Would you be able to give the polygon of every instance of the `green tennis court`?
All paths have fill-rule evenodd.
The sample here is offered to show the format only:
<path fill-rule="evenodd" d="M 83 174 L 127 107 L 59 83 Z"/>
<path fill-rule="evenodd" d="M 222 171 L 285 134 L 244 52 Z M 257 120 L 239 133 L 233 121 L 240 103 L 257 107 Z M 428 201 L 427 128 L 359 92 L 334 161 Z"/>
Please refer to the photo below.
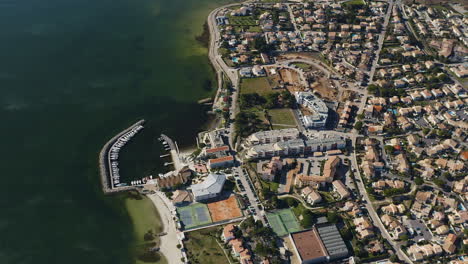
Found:
<path fill-rule="evenodd" d="M 192 205 L 176 208 L 179 215 L 179 219 L 180 219 L 185 229 L 187 229 L 208 224 L 212 223 L 211 217 L 208 208 L 206 204 L 197 203 Z"/>
<path fill-rule="evenodd" d="M 302 230 L 299 223 L 291 209 L 283 209 L 271 213 L 267 213 L 267 218 L 274 232 L 279 236 L 284 236 L 290 233 L 295 232 Z"/>

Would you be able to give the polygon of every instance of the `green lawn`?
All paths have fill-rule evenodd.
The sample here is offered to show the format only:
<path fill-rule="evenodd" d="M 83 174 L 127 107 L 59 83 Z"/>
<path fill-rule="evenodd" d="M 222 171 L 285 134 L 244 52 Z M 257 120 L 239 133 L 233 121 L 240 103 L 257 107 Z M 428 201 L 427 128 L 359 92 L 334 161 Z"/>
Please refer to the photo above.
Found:
<path fill-rule="evenodd" d="M 282 108 L 284 109 L 274 109 L 268 110 L 268 114 L 270 115 L 271 119 L 271 123 L 274 127 L 280 124 L 285 125 L 283 126 L 279 126 L 277 127 L 283 128 L 292 126 L 296 126 L 296 123 L 294 115 L 291 109 L 287 108 Z"/>
<path fill-rule="evenodd" d="M 248 32 L 262 32 L 262 30 L 260 26 L 250 26 L 248 30 Z"/>
<path fill-rule="evenodd" d="M 278 192 L 279 184 L 280 183 L 274 182 L 273 182 L 261 180 L 262 187 L 265 188 L 269 189 L 271 191 L 276 193 Z"/>
<path fill-rule="evenodd" d="M 349 0 L 351 1 L 344 2 L 343 5 L 365 5 L 364 1 L 362 0 Z"/>
<path fill-rule="evenodd" d="M 219 227 L 213 227 L 211 228 L 203 229 L 186 233 L 186 240 L 184 243 L 187 250 L 187 254 L 188 258 L 191 263 L 215 264 L 222 263 L 229 263 L 223 251 L 216 241 L 218 234 Z"/>
<path fill-rule="evenodd" d="M 264 95 L 271 92 L 272 91 L 272 87 L 273 81 L 271 80 L 267 77 L 259 77 L 255 78 L 250 78 L 242 79 L 241 82 L 240 88 L 241 94 L 253 93 L 257 93 L 261 95 Z"/>
<path fill-rule="evenodd" d="M 146 245 L 152 241 L 145 241 L 144 236 L 147 232 L 151 230 L 155 235 L 163 231 L 163 227 L 160 216 L 150 199 L 145 196 L 139 196 L 143 199 L 138 200 L 138 199 L 127 198 L 125 201 L 125 204 L 134 228 L 137 245 L 137 257 L 141 255 L 145 250 L 148 246 Z M 156 264 L 163 264 L 167 263 L 166 259 L 160 254 L 160 260 L 152 262 L 145 262 L 137 259 L 135 264 L 151 263 Z M 153 242 L 159 243 L 159 239 L 156 238 Z"/>
<path fill-rule="evenodd" d="M 258 24 L 253 16 L 231 16 L 227 19 L 229 19 L 229 25 L 234 26 L 254 26 Z"/>
<path fill-rule="evenodd" d="M 307 71 L 311 69 L 313 67 L 309 64 L 305 63 L 293 63 L 293 65 L 294 65 L 305 71 Z"/>

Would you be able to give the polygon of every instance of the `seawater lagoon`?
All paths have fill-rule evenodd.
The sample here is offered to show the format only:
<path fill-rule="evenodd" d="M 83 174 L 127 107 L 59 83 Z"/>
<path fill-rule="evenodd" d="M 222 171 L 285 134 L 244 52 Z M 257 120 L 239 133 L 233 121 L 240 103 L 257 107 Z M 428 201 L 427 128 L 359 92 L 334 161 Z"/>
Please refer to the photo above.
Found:
<path fill-rule="evenodd" d="M 135 263 L 135 256 L 142 242 L 142 232 L 154 222 L 157 230 L 157 214 L 145 199 L 139 201 L 130 195 L 105 196 L 101 193 L 98 175 L 98 152 L 108 139 L 142 117 L 147 120 L 145 128 L 123 151 L 121 173 L 130 178 L 140 178 L 163 169 L 159 143 L 156 139 L 162 131 L 177 140 L 180 145 L 190 145 L 207 119 L 206 111 L 195 102 L 213 93 L 215 78 L 207 57 L 207 49 L 194 39 L 202 33 L 202 26 L 210 10 L 227 2 L 220 0 L 27 0 L 22 1 L 0 0 L 0 23 L 2 30 L 0 37 L 0 119 L 2 123 L 0 157 L 1 178 L 0 263 L 10 264 L 73 263 L 82 264 Z"/>

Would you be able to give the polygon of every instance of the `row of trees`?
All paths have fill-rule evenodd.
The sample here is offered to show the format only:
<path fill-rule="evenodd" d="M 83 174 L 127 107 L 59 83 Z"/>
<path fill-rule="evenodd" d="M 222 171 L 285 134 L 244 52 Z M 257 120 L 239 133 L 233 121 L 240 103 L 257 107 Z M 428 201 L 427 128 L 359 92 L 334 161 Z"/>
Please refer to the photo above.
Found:
<path fill-rule="evenodd" d="M 241 109 L 248 109 L 254 107 L 260 107 L 265 109 L 284 108 L 291 108 L 295 106 L 295 100 L 294 96 L 287 91 L 269 93 L 263 96 L 259 95 L 258 93 L 254 93 L 242 94 L 239 101 Z"/>
<path fill-rule="evenodd" d="M 235 126 L 236 134 L 242 137 L 246 137 L 249 135 L 259 131 L 268 129 L 268 125 L 265 124 L 259 117 L 256 113 L 248 111 L 241 111 L 241 112 L 237 114 L 235 121 Z"/>

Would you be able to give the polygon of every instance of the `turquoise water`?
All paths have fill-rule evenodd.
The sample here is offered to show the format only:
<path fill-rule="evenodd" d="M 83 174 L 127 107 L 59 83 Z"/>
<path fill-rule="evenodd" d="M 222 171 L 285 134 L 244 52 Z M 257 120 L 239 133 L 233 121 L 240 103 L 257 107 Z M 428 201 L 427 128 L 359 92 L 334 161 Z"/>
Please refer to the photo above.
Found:
<path fill-rule="evenodd" d="M 2 122 L 0 156 L 0 202 L 2 210 L 0 220 L 0 263 L 14 264 L 29 263 L 133 263 L 134 239 L 132 225 L 122 202 L 123 196 L 104 197 L 101 193 L 98 178 L 97 158 L 101 146 L 116 133 L 141 118 L 149 120 L 146 127 L 122 153 L 122 174 L 129 178 L 139 178 L 162 170 L 159 145 L 155 139 L 162 131 L 174 138 L 182 145 L 189 145 L 206 120 L 205 110 L 194 102 L 213 92 L 214 76 L 206 55 L 206 49 L 193 39 L 201 32 L 203 23 L 210 9 L 224 2 L 215 0 L 28 0 L 20 1 L 0 0 L 0 23 L 2 30 L 0 37 L 0 118 Z"/>

